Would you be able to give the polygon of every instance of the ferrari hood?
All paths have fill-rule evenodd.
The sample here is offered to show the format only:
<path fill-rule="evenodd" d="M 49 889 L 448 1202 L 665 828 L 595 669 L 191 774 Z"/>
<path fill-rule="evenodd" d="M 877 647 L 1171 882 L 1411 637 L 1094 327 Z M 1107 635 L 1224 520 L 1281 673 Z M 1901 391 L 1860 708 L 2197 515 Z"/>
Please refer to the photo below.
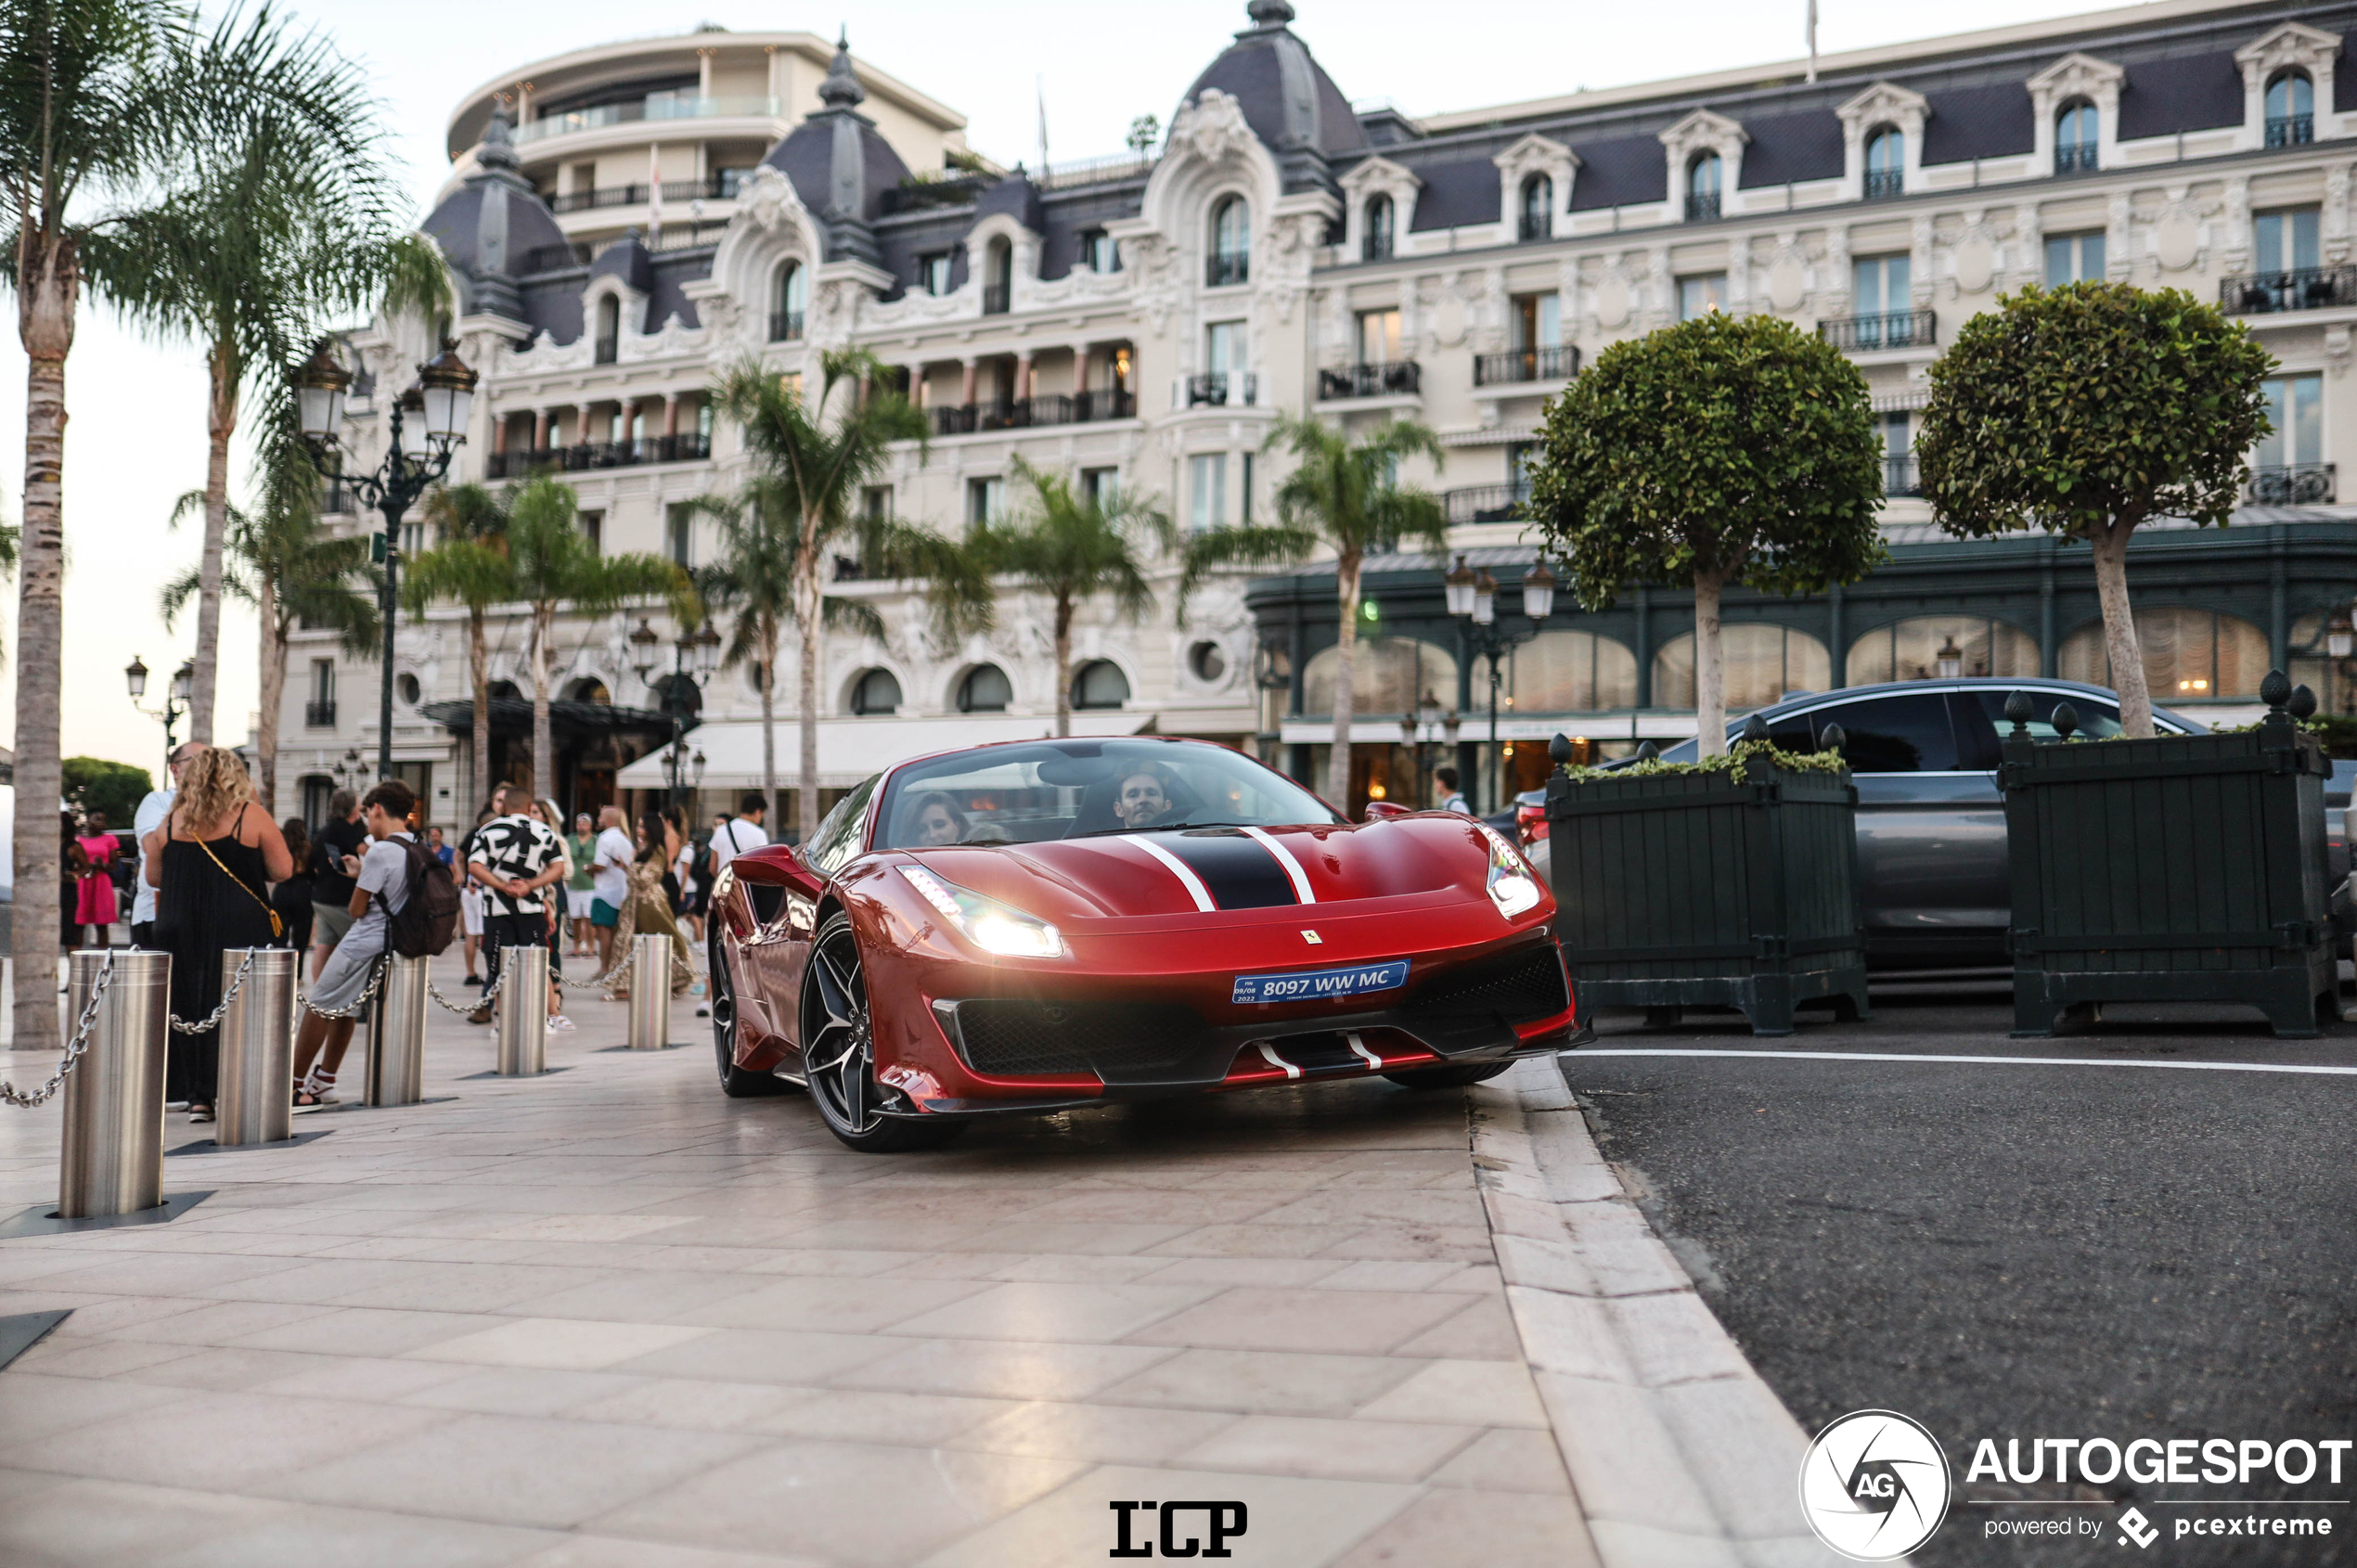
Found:
<path fill-rule="evenodd" d="M 1359 825 L 1256 829 L 1216 828 L 1114 834 L 1008 846 L 973 846 L 906 852 L 944 878 L 1059 923 L 1104 919 L 1204 914 L 1422 895 L 1449 899 L 1483 896 L 1488 848 L 1470 818 L 1435 815 Z"/>

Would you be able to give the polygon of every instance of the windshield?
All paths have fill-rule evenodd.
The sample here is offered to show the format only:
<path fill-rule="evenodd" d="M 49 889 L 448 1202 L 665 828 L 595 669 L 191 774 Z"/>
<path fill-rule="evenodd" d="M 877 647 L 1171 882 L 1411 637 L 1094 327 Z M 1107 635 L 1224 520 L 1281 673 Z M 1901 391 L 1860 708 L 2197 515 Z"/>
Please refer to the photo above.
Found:
<path fill-rule="evenodd" d="M 1212 744 L 1161 740 L 1075 739 L 985 748 L 933 758 L 893 774 L 879 821 L 877 848 L 908 849 L 962 844 L 995 844 L 1213 825 L 1268 827 L 1339 822 L 1339 818 L 1302 787 L 1238 752 Z"/>

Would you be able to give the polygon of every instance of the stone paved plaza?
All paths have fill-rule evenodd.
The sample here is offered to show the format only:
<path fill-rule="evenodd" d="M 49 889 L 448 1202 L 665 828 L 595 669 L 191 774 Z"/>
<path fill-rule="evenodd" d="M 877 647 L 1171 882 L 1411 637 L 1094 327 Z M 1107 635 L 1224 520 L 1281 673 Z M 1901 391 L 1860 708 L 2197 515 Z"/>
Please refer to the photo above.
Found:
<path fill-rule="evenodd" d="M 391 1111 L 339 1107 L 297 1117 L 300 1146 L 168 1157 L 166 1190 L 213 1193 L 174 1223 L 0 1241 L 0 1316 L 71 1307 L 69 1319 L 0 1375 L 0 1562 L 10 1566 L 261 1564 L 1024 1564 L 1106 1560 L 1117 1500 L 1237 1499 L 1251 1510 L 1237 1563 L 1580 1565 L 1596 1557 L 1502 1284 L 1462 1091 L 1415 1096 L 1374 1081 L 988 1124 L 946 1152 L 894 1159 L 843 1150 L 800 1097 L 730 1102 L 716 1091 L 708 1025 L 677 1008 L 670 1052 L 623 1051 L 623 1008 L 584 998 L 541 1079 L 496 1079 L 492 1032 L 438 1013 L 430 1035 L 425 1104 Z M 58 1115 L 0 1109 L 0 1217 L 55 1199 Z M 15 1081 L 46 1077 L 50 1058 L 0 1056 Z M 210 1139 L 173 1114 L 168 1145 Z"/>

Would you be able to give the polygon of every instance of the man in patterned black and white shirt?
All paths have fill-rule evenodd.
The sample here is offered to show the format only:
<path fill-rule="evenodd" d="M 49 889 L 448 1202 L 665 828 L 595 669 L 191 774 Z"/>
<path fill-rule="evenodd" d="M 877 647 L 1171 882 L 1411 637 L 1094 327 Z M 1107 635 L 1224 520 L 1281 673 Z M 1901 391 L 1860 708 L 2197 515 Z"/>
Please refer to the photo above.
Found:
<path fill-rule="evenodd" d="M 483 939 L 486 995 L 499 978 L 502 947 L 548 944 L 548 908 L 543 891 L 563 874 L 562 845 L 554 830 L 528 814 L 529 792 L 506 785 L 493 796 L 497 815 L 476 830 L 468 844 L 468 877 L 480 887 L 484 903 Z M 469 1015 L 471 1022 L 489 1023 L 494 1014 L 488 999 Z M 551 952 L 551 973 L 555 973 L 557 958 Z"/>

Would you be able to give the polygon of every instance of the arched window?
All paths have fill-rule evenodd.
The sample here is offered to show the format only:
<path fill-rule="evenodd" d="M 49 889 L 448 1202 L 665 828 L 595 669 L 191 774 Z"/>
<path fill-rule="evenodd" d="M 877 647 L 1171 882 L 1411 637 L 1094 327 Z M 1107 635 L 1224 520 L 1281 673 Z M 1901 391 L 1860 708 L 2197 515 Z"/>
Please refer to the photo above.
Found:
<path fill-rule="evenodd" d="M 1897 196 L 1904 193 L 1905 133 L 1897 127 L 1883 126 L 1873 132 L 1866 140 L 1863 196 L 1868 199 Z"/>
<path fill-rule="evenodd" d="M 803 336 L 807 288 L 807 273 L 798 261 L 789 259 L 779 268 L 775 277 L 769 326 L 769 341 L 782 341 L 798 340 Z"/>
<path fill-rule="evenodd" d="M 620 301 L 615 295 L 608 294 L 599 300 L 597 309 L 597 322 L 594 351 L 594 362 L 600 365 L 615 364 L 617 360 L 620 320 Z"/>
<path fill-rule="evenodd" d="M 1005 711 L 1012 700 L 1011 685 L 1004 672 L 995 664 L 983 664 L 975 667 L 963 677 L 958 688 L 957 705 L 960 713 L 986 713 Z"/>
<path fill-rule="evenodd" d="M 1457 679 L 1456 660 L 1444 649 L 1414 638 L 1387 636 L 1370 640 L 1362 636 L 1354 649 L 1354 712 L 1362 723 L 1372 715 L 1385 715 L 1395 721 L 1399 714 L 1417 709 L 1423 694 L 1432 692 L 1452 706 Z M 1311 658 L 1304 668 L 1304 713 L 1315 714 L 1332 713 L 1338 650 L 1329 646 Z"/>
<path fill-rule="evenodd" d="M 488 698 L 494 700 L 521 700 L 522 693 L 516 683 L 507 679 L 498 679 L 488 682 L 486 689 Z"/>
<path fill-rule="evenodd" d="M 1118 710 L 1130 697 L 1129 684 L 1120 668 L 1111 661 L 1098 660 L 1085 664 L 1075 674 L 1072 694 L 1072 707 L 1085 710 Z"/>
<path fill-rule="evenodd" d="M 2188 606 L 2138 607 L 2134 616 L 2149 693 L 2154 701 L 2166 705 L 2210 700 L 2255 700 L 2269 662 L 2269 642 L 2262 628 L 2234 616 Z M 2058 674 L 2064 678 L 2113 687 L 2102 623 L 2090 622 L 2068 636 L 2057 650 Z"/>
<path fill-rule="evenodd" d="M 872 668 L 862 674 L 853 686 L 849 704 L 851 713 L 857 715 L 894 714 L 902 701 L 901 688 L 889 669 Z"/>
<path fill-rule="evenodd" d="M 1718 219 L 1721 212 L 1722 161 L 1716 151 L 1706 151 L 1694 158 L 1686 169 L 1685 217 L 1690 221 L 1706 221 Z"/>
<path fill-rule="evenodd" d="M 1623 643 L 1585 631 L 1547 631 L 1512 650 L 1506 693 L 1515 713 L 1590 713 L 1635 707 L 1637 662 L 1633 654 Z"/>
<path fill-rule="evenodd" d="M 1830 658 L 1823 643 L 1802 632 L 1762 623 L 1724 623 L 1721 633 L 1726 709 L 1732 714 L 1778 701 L 1788 692 L 1821 690 L 1830 686 Z M 1694 636 L 1691 632 L 1668 640 L 1655 653 L 1652 697 L 1655 706 L 1692 710 L 1695 700 Z"/>
<path fill-rule="evenodd" d="M 1207 285 L 1214 287 L 1241 284 L 1249 281 L 1250 219 L 1248 203 L 1242 196 L 1230 196 L 1219 199 L 1211 215 L 1210 251 L 1207 266 Z"/>
<path fill-rule="evenodd" d="M 604 683 L 593 676 L 583 676 L 572 682 L 565 690 L 565 699 L 572 701 L 611 705 L 612 700 L 611 692 Z"/>
<path fill-rule="evenodd" d="M 2293 70 L 2280 72 L 2267 84 L 2264 101 L 2265 145 L 2272 148 L 2308 144 L 2313 140 L 2313 87 L 2311 78 L 2303 71 Z"/>
<path fill-rule="evenodd" d="M 985 255 L 983 309 L 984 314 L 1007 314 L 1011 307 L 1012 246 L 1003 238 L 989 241 Z"/>
<path fill-rule="evenodd" d="M 1373 261 L 1390 258 L 1394 251 L 1394 204 L 1390 196 L 1378 194 L 1368 200 L 1363 212 L 1362 245 L 1362 260 Z"/>
<path fill-rule="evenodd" d="M 2066 105 L 2058 111 L 2055 133 L 2055 173 L 2060 174 L 2095 170 L 2098 166 L 2099 116 L 2096 107 L 2086 99 L 2075 99 Z"/>
<path fill-rule="evenodd" d="M 1979 616 L 1931 616 L 1906 619 L 1869 631 L 1850 646 L 1844 684 L 1857 685 L 1953 677 L 2033 677 L 2041 674 L 2036 638 L 2010 623 Z"/>
<path fill-rule="evenodd" d="M 1552 183 L 1550 175 L 1535 173 L 1525 179 L 1520 191 L 1518 235 L 1523 241 L 1543 239 L 1552 237 Z"/>

